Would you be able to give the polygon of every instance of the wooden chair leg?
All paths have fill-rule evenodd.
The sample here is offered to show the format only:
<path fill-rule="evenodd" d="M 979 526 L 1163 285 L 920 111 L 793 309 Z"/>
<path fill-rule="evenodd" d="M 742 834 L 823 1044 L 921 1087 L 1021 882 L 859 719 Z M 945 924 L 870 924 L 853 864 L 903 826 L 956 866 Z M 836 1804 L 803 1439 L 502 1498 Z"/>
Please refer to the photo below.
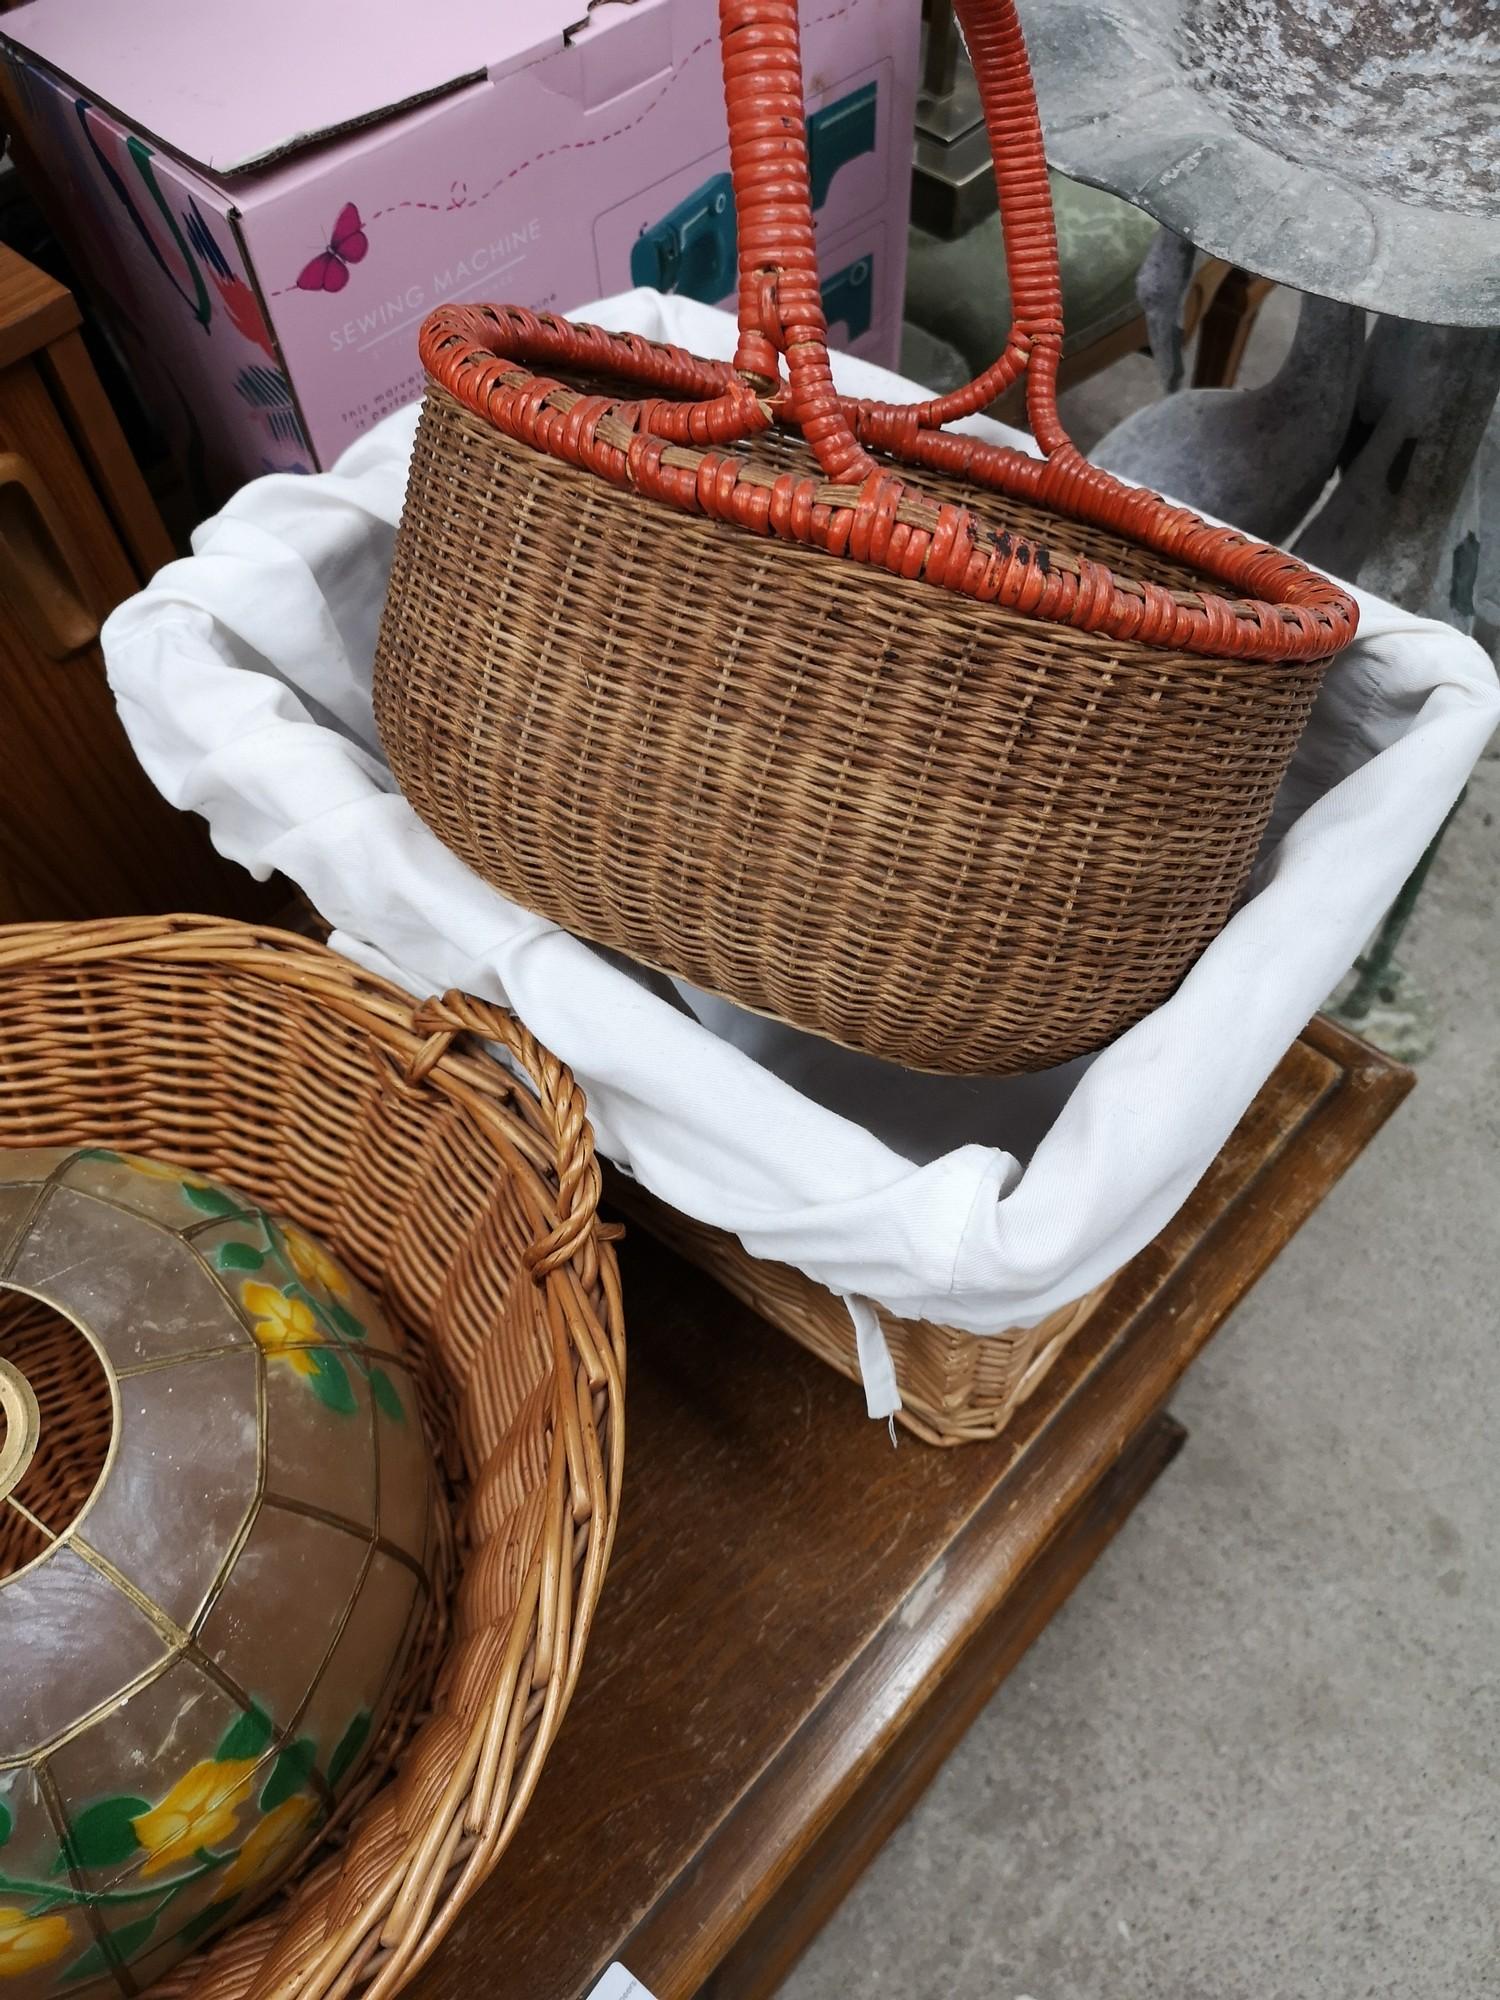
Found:
<path fill-rule="evenodd" d="M 1057 374 L 1057 389 L 1062 392 L 1100 372 L 1126 356 L 1144 351 L 1147 345 L 1144 314 L 1137 314 L 1123 325 L 1085 347 L 1061 358 Z M 998 420 L 1026 429 L 1025 385 L 1023 381 L 1013 385 L 986 413 Z"/>
<path fill-rule="evenodd" d="M 1272 281 L 1250 274 L 1219 259 L 1207 259 L 1194 274 L 1182 304 L 1184 342 L 1197 338 L 1192 378 L 1194 388 L 1233 386 L 1261 306 L 1273 287 Z M 1058 372 L 1058 389 L 1063 391 L 1108 367 L 1126 355 L 1147 350 L 1145 315 L 1137 315 L 1113 332 L 1062 359 Z M 1016 384 L 987 411 L 993 418 L 1025 428 L 1024 384 Z"/>
<path fill-rule="evenodd" d="M 1196 388 L 1233 386 L 1257 315 L 1272 286 L 1271 281 L 1211 259 L 1194 278 L 1193 287 L 1202 301 L 1196 314 L 1197 343 L 1191 385 Z M 1193 315 L 1185 314 L 1185 334 L 1192 335 Z"/>

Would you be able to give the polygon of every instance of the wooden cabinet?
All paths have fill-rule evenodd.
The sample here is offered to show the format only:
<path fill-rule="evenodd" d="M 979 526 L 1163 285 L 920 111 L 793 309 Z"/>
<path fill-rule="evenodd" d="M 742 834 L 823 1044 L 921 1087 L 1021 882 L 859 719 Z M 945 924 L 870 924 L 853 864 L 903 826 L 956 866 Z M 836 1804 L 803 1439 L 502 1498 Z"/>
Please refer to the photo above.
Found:
<path fill-rule="evenodd" d="M 1075 1586 L 1185 1437 L 1163 1408 L 1188 1365 L 1412 1087 L 1412 1073 L 1321 1017 L 1299 1038 L 1175 1218 L 1112 1282 L 1104 1299 L 998 1440 L 939 1451 L 907 1439 L 893 1451 L 854 1387 L 638 1229 L 628 1233 L 621 1272 L 629 1305 L 628 1469 L 613 1556 L 575 1697 L 516 1839 L 405 1993 L 406 2000 L 578 2000 L 616 1959 L 662 2000 L 771 2000 L 797 1958 L 960 1740 L 985 1701 Z"/>
<path fill-rule="evenodd" d="M 175 554 L 84 348 L 75 301 L 68 291 L 0 245 L 0 861 L 0 922 L 194 910 L 241 916 L 266 915 L 279 897 L 213 851 L 202 820 L 168 807 L 137 764 L 107 688 L 97 636 L 105 616 Z"/>

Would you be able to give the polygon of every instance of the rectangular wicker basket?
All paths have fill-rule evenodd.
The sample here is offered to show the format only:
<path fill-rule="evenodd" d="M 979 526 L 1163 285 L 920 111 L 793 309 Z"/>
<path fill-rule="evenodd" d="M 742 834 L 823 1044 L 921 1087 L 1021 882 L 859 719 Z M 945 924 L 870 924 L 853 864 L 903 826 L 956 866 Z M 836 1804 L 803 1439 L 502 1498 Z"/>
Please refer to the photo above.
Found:
<path fill-rule="evenodd" d="M 929 1443 L 951 1445 L 995 1438 L 1086 1328 L 1085 1350 L 1109 1342 L 1122 1310 L 1137 1310 L 1211 1241 L 1225 1258 L 1246 1260 L 1258 1276 L 1411 1086 L 1412 1076 L 1324 1017 L 1316 1016 L 1292 1045 L 1172 1220 L 1108 1282 L 1036 1325 L 980 1338 L 943 1325 L 880 1314 L 905 1407 L 899 1420 Z M 792 1267 L 754 1258 L 733 1235 L 685 1217 L 606 1165 L 605 1184 L 610 1202 L 776 1326 L 851 1379 L 860 1379 L 853 1327 L 842 1300 Z"/>
<path fill-rule="evenodd" d="M 1031 1326 L 1011 1328 L 982 1337 L 929 1321 L 901 1319 L 877 1307 L 903 1401 L 899 1421 L 926 1442 L 945 1446 L 992 1439 L 1001 1433 L 1017 1408 L 1029 1397 L 1107 1292 L 1107 1283 Z M 619 1173 L 606 1168 L 606 1188 L 613 1204 L 776 1326 L 854 1382 L 860 1379 L 854 1328 L 844 1301 L 793 1267 L 756 1258 L 731 1234 L 685 1216 Z"/>

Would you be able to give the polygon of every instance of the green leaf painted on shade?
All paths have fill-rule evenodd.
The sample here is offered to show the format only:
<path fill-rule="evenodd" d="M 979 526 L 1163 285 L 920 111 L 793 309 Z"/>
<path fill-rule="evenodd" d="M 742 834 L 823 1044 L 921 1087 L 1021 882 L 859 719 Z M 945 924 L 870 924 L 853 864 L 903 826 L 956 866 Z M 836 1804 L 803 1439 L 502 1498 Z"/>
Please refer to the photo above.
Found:
<path fill-rule="evenodd" d="M 100 1944 L 95 1943 L 61 1975 L 65 1982 L 77 1981 L 104 1972 L 110 1968 L 112 1962 L 107 1958 Z"/>
<path fill-rule="evenodd" d="M 267 1813 L 303 1789 L 307 1784 L 316 1764 L 316 1745 L 313 1739 L 304 1737 L 289 1745 L 278 1757 L 259 1799 L 260 1810 Z"/>
<path fill-rule="evenodd" d="M 120 1161 L 122 1155 L 110 1149 L 98 1147 L 82 1149 L 75 1157 L 80 1161 L 96 1161 L 114 1164 Z"/>
<path fill-rule="evenodd" d="M 252 1273 L 261 1269 L 266 1254 L 243 1242 L 231 1241 L 220 1245 L 215 1254 L 215 1265 L 219 1270 Z"/>
<path fill-rule="evenodd" d="M 101 1943 L 96 1943 L 67 1969 L 63 1976 L 67 1982 L 75 1982 L 107 1970 L 116 1960 L 129 1962 L 150 1939 L 156 1926 L 156 1914 L 151 1914 L 110 1934 L 114 1957 L 107 1956 Z"/>
<path fill-rule="evenodd" d="M 68 1849 L 77 1864 L 92 1869 L 125 1862 L 140 1849 L 140 1843 L 134 1831 L 134 1821 L 150 1810 L 148 1802 L 134 1797 L 113 1797 L 98 1802 L 82 1811 L 72 1822 Z"/>
<path fill-rule="evenodd" d="M 220 1925 L 241 1898 L 237 1892 L 210 1904 L 187 1920 L 176 1936 L 189 1945 L 195 1944 Z"/>
<path fill-rule="evenodd" d="M 367 1338 L 367 1330 L 364 1323 L 344 1305 L 335 1301 L 329 1308 L 329 1315 L 334 1324 L 341 1333 L 352 1340 L 363 1341 Z"/>
<path fill-rule="evenodd" d="M 76 1904 L 80 1899 L 70 1883 L 59 1888 L 27 1908 L 26 1915 L 32 1917 L 47 1915 Z"/>
<path fill-rule="evenodd" d="M 236 1198 L 217 1188 L 206 1184 L 184 1181 L 182 1185 L 182 1192 L 186 1200 L 194 1207 L 205 1213 L 217 1216 L 229 1216 L 241 1212 L 243 1204 Z"/>
<path fill-rule="evenodd" d="M 398 1424 L 404 1424 L 406 1420 L 406 1410 L 401 1397 L 393 1382 L 383 1369 L 377 1366 L 369 1369 L 369 1379 L 372 1396 L 379 1409 L 392 1421 Z"/>
<path fill-rule="evenodd" d="M 270 1717 L 257 1706 L 240 1714 L 221 1740 L 215 1753 L 215 1761 L 223 1762 L 248 1760 L 258 1757 L 269 1745 L 274 1732 Z"/>
<path fill-rule="evenodd" d="M 10 1810 L 4 1804 L 0 1804 L 0 1847 L 4 1846 L 10 1837 L 13 1827 L 13 1820 Z"/>
<path fill-rule="evenodd" d="M 156 1925 L 156 1912 L 131 1923 L 112 1933 L 112 1941 L 116 1952 L 121 1959 L 127 1961 L 134 1957 L 151 1937 Z"/>
<path fill-rule="evenodd" d="M 313 1373 L 306 1378 L 312 1390 L 327 1407 L 339 1414 L 353 1415 L 358 1407 L 345 1366 L 337 1353 L 327 1348 L 305 1349 L 313 1365 Z"/>
<path fill-rule="evenodd" d="M 351 1720 L 333 1753 L 328 1766 L 328 1781 L 330 1788 L 336 1789 L 362 1751 L 370 1731 L 371 1717 L 369 1712 L 361 1710 Z"/>

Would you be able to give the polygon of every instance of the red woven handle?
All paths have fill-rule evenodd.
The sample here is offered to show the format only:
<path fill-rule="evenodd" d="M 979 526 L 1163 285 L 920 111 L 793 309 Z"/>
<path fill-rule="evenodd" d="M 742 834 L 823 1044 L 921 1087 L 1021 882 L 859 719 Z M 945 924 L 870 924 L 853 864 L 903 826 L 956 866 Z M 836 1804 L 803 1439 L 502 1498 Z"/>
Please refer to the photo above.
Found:
<path fill-rule="evenodd" d="M 1014 0 L 957 0 L 990 131 L 1012 292 L 1013 320 L 1005 351 L 985 373 L 956 393 L 907 406 L 839 397 L 832 381 L 813 236 L 796 0 L 720 0 L 724 76 L 740 242 L 739 342 L 734 366 L 703 361 L 680 349 L 514 307 L 442 307 L 423 324 L 419 351 L 431 377 L 515 439 L 677 507 L 822 548 L 1054 622 L 1177 650 L 1244 659 L 1323 659 L 1353 637 L 1358 613 L 1348 594 L 1289 555 L 1123 483 L 1079 454 L 1058 422 L 1054 389 L 1062 332 L 1056 241 L 1037 104 Z M 1105 565 L 995 530 L 967 507 L 934 501 L 869 453 L 868 446 L 1122 534 L 1244 594 L 1230 598 L 1115 577 Z M 942 423 L 982 409 L 1023 373 L 1040 457 L 941 430 Z M 777 475 L 711 448 L 751 437 L 777 422 L 800 427 L 824 476 Z M 655 393 L 629 403 L 532 374 L 527 363 L 630 380 Z"/>
<path fill-rule="evenodd" d="M 1051 190 L 1038 109 L 1023 33 L 1013 0 L 956 0 L 955 10 L 964 31 L 984 113 L 997 190 L 1013 318 L 1005 348 L 990 368 L 959 389 L 902 413 L 903 424 L 913 415 L 920 428 L 932 428 L 984 410 L 1025 372 L 1028 419 L 1033 435 L 1046 454 L 1071 446 L 1056 410 L 1056 378 L 1063 337 L 1062 290 Z M 867 402 L 859 407 L 866 416 L 892 406 Z"/>
<path fill-rule="evenodd" d="M 791 382 L 778 413 L 801 429 L 830 478 L 865 477 L 878 469 L 854 429 L 899 454 L 910 435 L 983 410 L 1028 368 L 1028 416 L 1044 453 L 1072 448 L 1056 412 L 1055 380 L 1062 339 L 1061 281 L 1048 173 L 1030 68 L 1014 0 L 956 0 L 983 104 L 998 192 L 1012 305 L 1012 325 L 1005 349 L 992 366 L 962 389 L 920 405 L 842 404 L 833 387 L 815 251 L 796 0 L 721 0 L 720 15 L 732 177 L 739 220 L 739 370 L 758 385 L 773 386 L 778 380 L 776 355 L 785 353 Z"/>

